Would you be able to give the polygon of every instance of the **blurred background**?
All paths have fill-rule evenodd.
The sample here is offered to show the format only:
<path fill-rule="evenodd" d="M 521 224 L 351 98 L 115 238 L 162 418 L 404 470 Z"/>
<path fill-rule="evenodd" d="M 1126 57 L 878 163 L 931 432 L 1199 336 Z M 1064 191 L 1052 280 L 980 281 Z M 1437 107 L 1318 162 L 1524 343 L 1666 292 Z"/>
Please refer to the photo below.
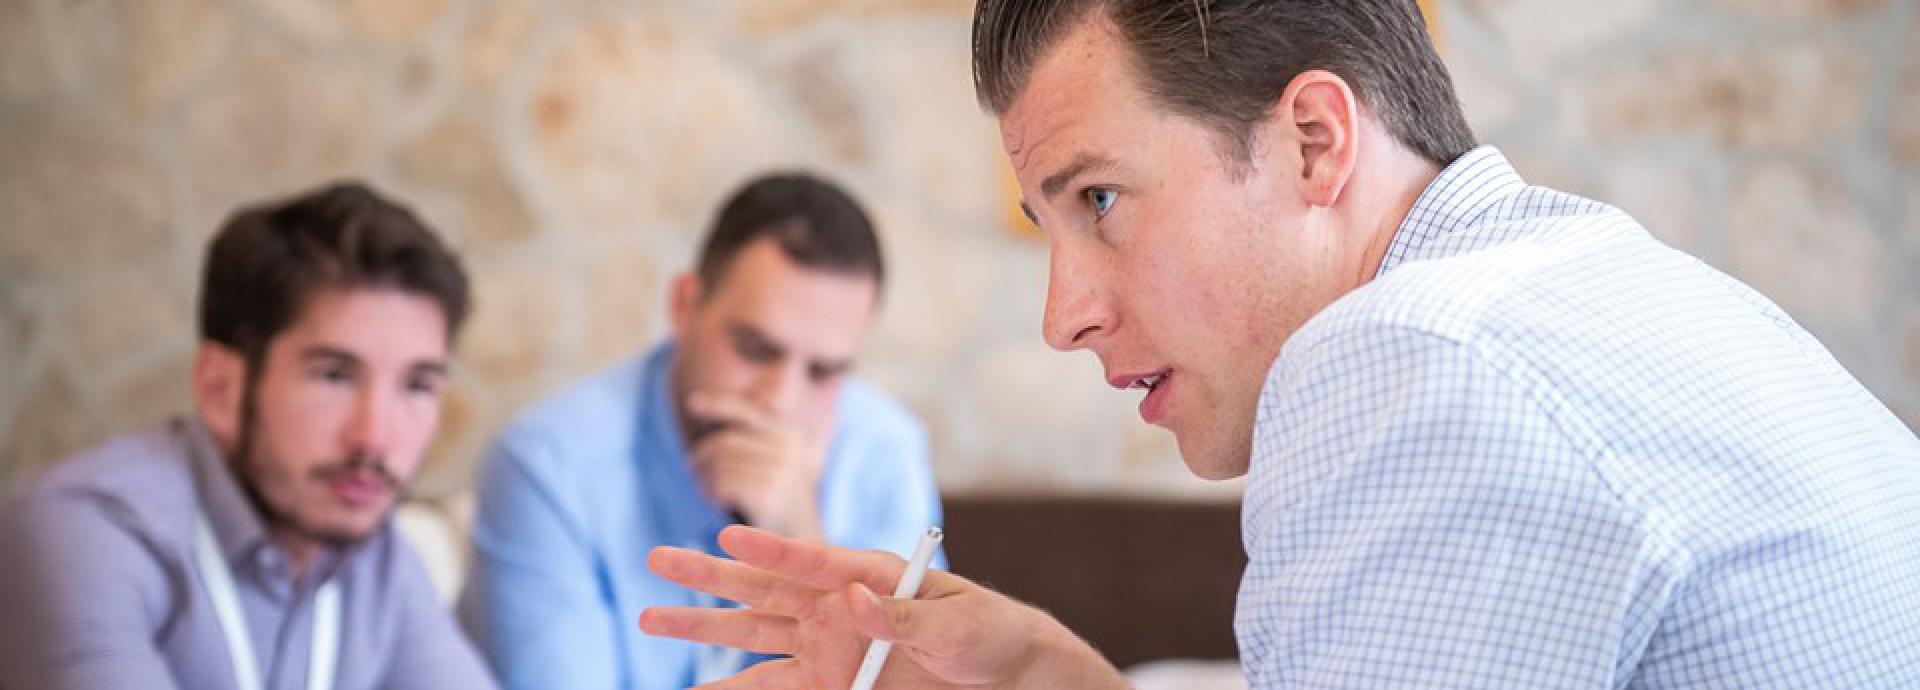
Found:
<path fill-rule="evenodd" d="M 415 206 L 462 250 L 477 284 L 478 311 L 463 341 L 442 435 L 416 493 L 430 497 L 461 490 L 490 430 L 545 390 L 630 356 L 665 333 L 665 281 L 687 264 L 717 202 L 748 175 L 773 167 L 814 167 L 848 184 L 876 215 L 894 272 L 862 372 L 906 400 L 930 426 L 940 483 L 949 493 L 1115 493 L 1233 501 L 1239 487 L 1190 479 L 1166 434 L 1137 422 L 1134 395 L 1107 390 L 1091 355 L 1051 353 L 1037 337 L 1046 270 L 1044 245 L 1017 216 L 995 127 L 972 100 L 968 0 L 580 0 L 3 0 L 0 16 L 0 479 L 34 469 L 107 436 L 185 408 L 196 274 L 206 238 L 235 205 L 288 194 L 338 176 L 364 177 Z M 1912 0 L 1568 0 L 1441 0 L 1430 12 L 1477 135 L 1504 148 L 1530 180 L 1621 204 L 1664 239 L 1757 286 L 1806 324 L 1911 425 L 1920 411 L 1920 17 Z"/>
<path fill-rule="evenodd" d="M 441 436 L 415 492 L 419 501 L 456 504 L 488 434 L 518 409 L 564 382 L 632 356 L 665 333 L 665 281 L 687 264 L 717 202 L 748 175 L 774 167 L 814 167 L 845 183 L 870 206 L 883 234 L 892 281 L 861 372 L 905 400 L 928 424 L 941 488 L 952 497 L 1116 497 L 1233 508 L 1240 487 L 1190 478 L 1167 435 L 1136 420 L 1136 395 L 1108 390 L 1091 355 L 1051 353 L 1037 337 L 1046 277 L 1045 247 L 1018 216 L 994 125 L 974 104 L 969 67 L 970 0 L 0 0 L 0 481 L 21 476 L 82 447 L 186 409 L 195 281 L 206 238 L 235 205 L 292 193 L 338 176 L 363 177 L 417 208 L 463 252 L 477 287 L 477 312 L 462 342 Z M 1505 150 L 1530 180 L 1620 204 L 1665 240 L 1749 282 L 1782 304 L 1912 426 L 1920 419 L 1920 30 L 1916 0 L 1441 0 L 1426 4 L 1477 135 Z"/>

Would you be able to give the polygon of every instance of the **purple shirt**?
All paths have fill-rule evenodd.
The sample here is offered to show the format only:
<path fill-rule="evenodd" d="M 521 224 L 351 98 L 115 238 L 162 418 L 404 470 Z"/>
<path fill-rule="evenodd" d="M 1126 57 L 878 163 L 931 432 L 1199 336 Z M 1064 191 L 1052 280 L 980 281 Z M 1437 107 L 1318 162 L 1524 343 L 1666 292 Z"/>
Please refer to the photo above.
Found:
<path fill-rule="evenodd" d="M 8 493 L 0 512 L 0 634 L 0 688 L 235 688 L 226 639 L 194 564 L 195 517 L 203 510 L 233 575 L 264 688 L 302 690 L 306 687 L 315 593 L 324 579 L 335 578 L 343 590 L 337 688 L 493 688 L 495 683 L 436 595 L 418 560 L 388 523 L 360 544 L 322 555 L 311 578 L 295 583 L 285 558 L 198 420 L 178 419 L 72 457 L 45 475 Z"/>

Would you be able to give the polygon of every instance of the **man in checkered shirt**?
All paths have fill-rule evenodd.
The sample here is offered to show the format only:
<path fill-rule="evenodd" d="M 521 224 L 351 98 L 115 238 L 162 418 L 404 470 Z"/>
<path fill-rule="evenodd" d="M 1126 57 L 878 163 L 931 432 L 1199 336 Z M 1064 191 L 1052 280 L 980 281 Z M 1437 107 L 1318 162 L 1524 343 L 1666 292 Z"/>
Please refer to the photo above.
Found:
<path fill-rule="evenodd" d="M 1250 563 L 1239 594 L 1236 632 L 1253 687 L 1664 688 L 1920 688 L 1920 441 L 1781 309 L 1739 282 L 1655 240 L 1631 218 L 1610 206 L 1527 184 L 1496 149 L 1475 146 L 1412 0 L 980 1 L 975 20 L 975 84 L 998 121 L 1030 214 L 1048 236 L 1052 263 L 1044 335 L 1055 348 L 1093 350 L 1115 386 L 1146 388 L 1141 416 L 1174 432 L 1189 468 L 1204 478 L 1249 477 L 1242 526 Z M 899 561 L 735 531 L 721 541 L 745 566 L 672 551 L 656 554 L 658 572 L 701 590 L 748 599 L 752 612 L 657 608 L 641 620 L 649 632 L 797 655 L 744 674 L 727 687 L 844 686 L 867 636 L 896 641 L 883 686 L 1124 687 L 1123 677 L 1052 619 L 957 577 L 935 573 L 915 600 L 875 598 L 899 573 Z"/>

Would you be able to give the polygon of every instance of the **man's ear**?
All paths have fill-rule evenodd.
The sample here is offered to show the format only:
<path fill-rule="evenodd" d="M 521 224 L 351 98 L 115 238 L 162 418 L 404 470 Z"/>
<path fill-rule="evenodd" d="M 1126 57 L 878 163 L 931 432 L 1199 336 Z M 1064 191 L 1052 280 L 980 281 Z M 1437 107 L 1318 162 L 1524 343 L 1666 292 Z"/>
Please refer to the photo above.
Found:
<path fill-rule="evenodd" d="M 1296 181 L 1304 201 L 1312 206 L 1330 207 L 1337 203 L 1357 165 L 1360 123 L 1360 112 L 1353 91 L 1343 78 L 1324 70 L 1310 70 L 1295 76 L 1260 126 L 1265 131 L 1258 133 L 1269 146 L 1287 148 L 1268 152 L 1288 158 L 1297 157 L 1299 167 Z"/>
<path fill-rule="evenodd" d="M 191 375 L 192 395 L 197 413 L 222 448 L 230 451 L 239 436 L 246 384 L 246 359 L 238 352 L 222 344 L 211 341 L 202 341 L 197 350 Z"/>
<path fill-rule="evenodd" d="M 703 296 L 703 288 L 699 279 L 692 271 L 679 273 L 671 282 L 669 293 L 669 304 L 673 333 L 676 340 L 680 339 L 691 330 L 691 322 L 695 312 Z"/>

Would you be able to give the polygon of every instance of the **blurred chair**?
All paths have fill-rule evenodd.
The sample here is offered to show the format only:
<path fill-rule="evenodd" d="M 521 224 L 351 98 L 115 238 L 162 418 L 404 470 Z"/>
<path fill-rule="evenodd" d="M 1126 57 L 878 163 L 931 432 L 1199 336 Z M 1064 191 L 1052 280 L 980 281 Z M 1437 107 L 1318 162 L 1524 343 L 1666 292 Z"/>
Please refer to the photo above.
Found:
<path fill-rule="evenodd" d="M 468 553 L 468 533 L 473 511 L 473 497 L 471 493 L 463 492 L 438 500 L 409 500 L 401 504 L 394 515 L 395 527 L 413 547 L 444 603 L 451 606 L 464 582 Z"/>
<path fill-rule="evenodd" d="M 1196 503 L 1134 498 L 996 498 L 946 497 L 946 547 L 953 571 L 1048 611 L 1104 653 L 1120 669 L 1159 659 L 1236 659 L 1238 653 L 1233 631 L 1234 600 L 1246 561 L 1240 540 L 1238 504 Z"/>

